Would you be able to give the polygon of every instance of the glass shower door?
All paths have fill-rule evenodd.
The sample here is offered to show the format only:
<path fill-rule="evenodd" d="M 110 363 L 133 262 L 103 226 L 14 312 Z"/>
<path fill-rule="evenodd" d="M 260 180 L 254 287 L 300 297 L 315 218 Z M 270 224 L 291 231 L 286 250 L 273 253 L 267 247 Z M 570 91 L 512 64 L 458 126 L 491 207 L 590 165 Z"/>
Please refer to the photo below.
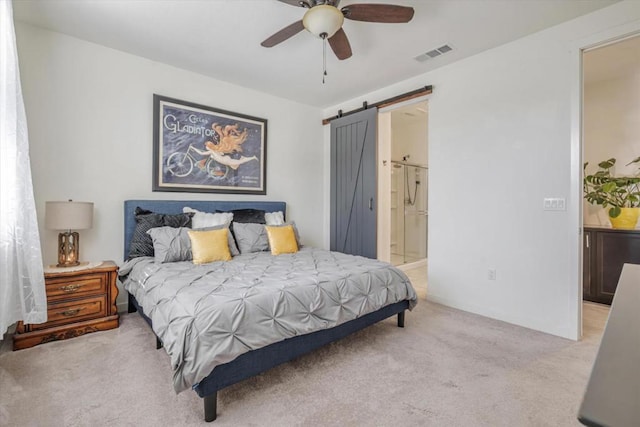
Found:
<path fill-rule="evenodd" d="M 428 180 L 428 171 L 425 167 L 410 165 L 404 165 L 404 180 L 404 263 L 410 263 L 422 260 L 427 258 L 427 240 L 428 202 L 427 198 Z"/>
<path fill-rule="evenodd" d="M 391 262 L 395 265 L 399 265 L 416 262 L 427 258 L 428 208 L 427 204 L 428 180 L 428 169 L 422 166 L 408 164 L 404 162 L 393 161 L 391 184 Z"/>

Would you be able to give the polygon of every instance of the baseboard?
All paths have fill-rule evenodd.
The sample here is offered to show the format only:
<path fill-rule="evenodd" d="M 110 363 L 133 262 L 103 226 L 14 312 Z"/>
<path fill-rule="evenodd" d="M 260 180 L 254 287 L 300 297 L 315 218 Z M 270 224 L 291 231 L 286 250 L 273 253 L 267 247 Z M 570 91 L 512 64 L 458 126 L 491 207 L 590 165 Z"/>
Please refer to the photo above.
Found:
<path fill-rule="evenodd" d="M 128 312 L 128 302 L 126 301 L 122 302 L 117 303 L 117 310 L 119 314 L 123 314 Z"/>
<path fill-rule="evenodd" d="M 579 341 L 570 331 L 567 325 L 563 326 L 557 326 L 554 328 L 549 328 L 548 325 L 543 324 L 537 319 L 523 317 L 515 319 L 503 312 L 494 310 L 489 310 L 485 307 L 479 306 L 472 304 L 462 304 L 456 301 L 441 297 L 432 293 L 427 293 L 427 300 L 431 302 L 482 316 L 521 327 L 575 341 Z"/>
<path fill-rule="evenodd" d="M 397 268 L 398 268 L 403 271 L 411 270 L 413 269 L 425 267 L 427 266 L 427 260 L 426 258 L 424 259 L 410 263 L 398 265 Z"/>

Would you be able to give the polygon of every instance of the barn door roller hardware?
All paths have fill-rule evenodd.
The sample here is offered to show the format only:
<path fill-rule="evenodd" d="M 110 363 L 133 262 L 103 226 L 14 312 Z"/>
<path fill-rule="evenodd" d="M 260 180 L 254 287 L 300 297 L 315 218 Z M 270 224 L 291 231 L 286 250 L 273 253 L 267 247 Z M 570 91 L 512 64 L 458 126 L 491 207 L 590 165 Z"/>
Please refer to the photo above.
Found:
<path fill-rule="evenodd" d="M 370 105 L 365 101 L 363 102 L 363 106 L 360 108 L 346 112 L 339 110 L 337 115 L 329 118 L 323 119 L 322 124 L 324 125 L 329 124 L 332 120 L 353 114 L 360 112 L 372 107 L 383 108 L 398 103 L 402 102 L 432 93 L 433 89 L 432 85 L 428 85 L 416 90 L 405 93 Z"/>

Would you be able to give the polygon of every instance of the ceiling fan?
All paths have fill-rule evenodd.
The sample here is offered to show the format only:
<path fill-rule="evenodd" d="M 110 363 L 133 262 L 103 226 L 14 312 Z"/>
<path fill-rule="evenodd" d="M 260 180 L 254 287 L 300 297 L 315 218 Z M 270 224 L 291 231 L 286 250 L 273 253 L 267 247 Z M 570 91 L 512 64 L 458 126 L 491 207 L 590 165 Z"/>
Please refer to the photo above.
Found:
<path fill-rule="evenodd" d="M 343 60 L 352 56 L 351 46 L 345 32 L 342 27 L 345 18 L 357 21 L 383 23 L 408 23 L 413 17 L 415 10 L 411 7 L 387 4 L 350 4 L 338 9 L 339 0 L 277 0 L 290 5 L 308 9 L 304 15 L 303 19 L 295 22 L 277 32 L 260 44 L 265 47 L 272 47 L 286 40 L 305 29 L 324 40 L 328 40 L 329 44 L 338 59 Z"/>

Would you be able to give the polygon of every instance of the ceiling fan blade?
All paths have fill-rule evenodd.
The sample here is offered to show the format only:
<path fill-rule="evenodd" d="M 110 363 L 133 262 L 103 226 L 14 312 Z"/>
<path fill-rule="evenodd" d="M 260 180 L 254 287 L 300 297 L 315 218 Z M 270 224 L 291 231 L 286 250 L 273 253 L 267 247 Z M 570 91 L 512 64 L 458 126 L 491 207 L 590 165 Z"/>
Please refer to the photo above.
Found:
<path fill-rule="evenodd" d="M 414 10 L 412 7 L 384 4 L 353 4 L 346 6 L 341 9 L 345 18 L 358 21 L 385 23 L 404 23 L 408 22 L 413 18 Z"/>
<path fill-rule="evenodd" d="M 328 41 L 332 49 L 338 58 L 338 59 L 343 60 L 348 58 L 352 56 L 352 52 L 350 44 L 345 32 L 341 27 L 333 36 L 328 39 Z"/>
<path fill-rule="evenodd" d="M 302 20 L 299 20 L 277 32 L 262 42 L 261 45 L 264 47 L 272 47 L 286 40 L 300 32 L 304 29 Z"/>

